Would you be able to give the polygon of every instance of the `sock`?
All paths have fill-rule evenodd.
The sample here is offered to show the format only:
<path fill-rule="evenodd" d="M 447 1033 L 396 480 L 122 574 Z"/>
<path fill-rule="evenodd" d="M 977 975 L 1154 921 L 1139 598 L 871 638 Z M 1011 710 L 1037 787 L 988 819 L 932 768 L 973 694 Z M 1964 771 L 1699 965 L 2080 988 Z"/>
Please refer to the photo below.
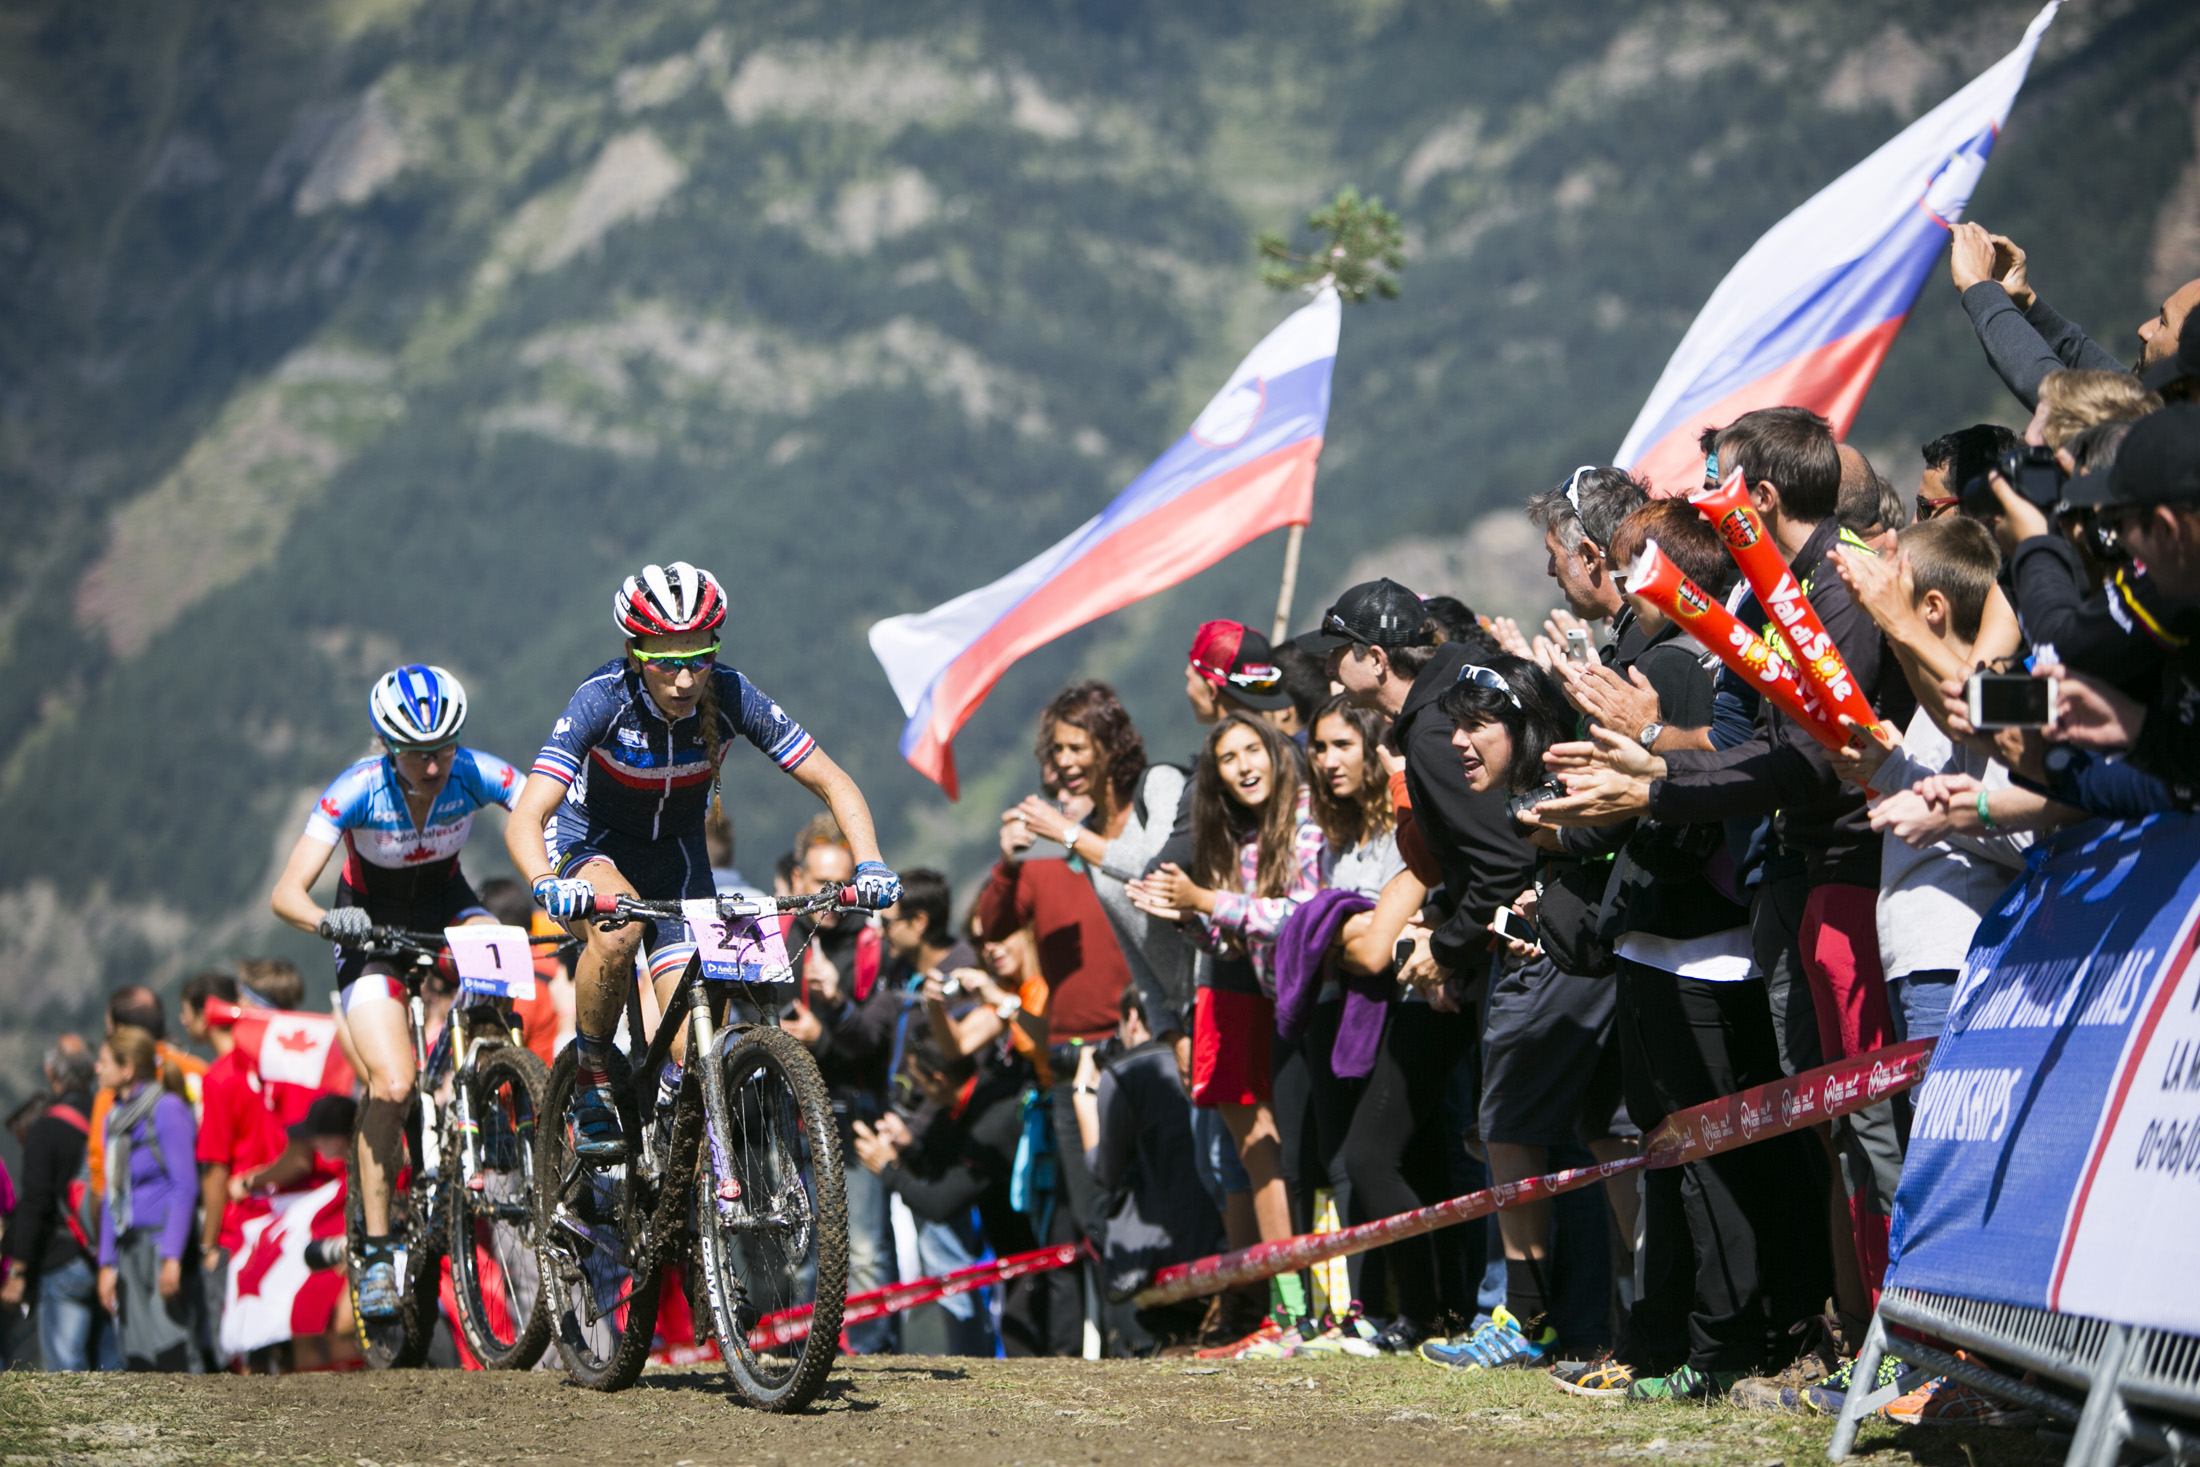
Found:
<path fill-rule="evenodd" d="M 610 1055 L 614 1047 L 610 1038 L 592 1036 L 576 1031 L 575 1042 L 578 1081 L 584 1088 L 609 1088 Z"/>
<path fill-rule="evenodd" d="M 668 1059 L 661 1070 L 656 1109 L 661 1112 L 671 1109 L 677 1095 L 683 1074 L 683 1067 L 679 1061 Z"/>
<path fill-rule="evenodd" d="M 375 1262 L 389 1260 L 394 1250 L 391 1237 L 387 1234 L 379 1235 L 368 1234 L 363 1237 L 363 1264 L 369 1266 Z"/>
<path fill-rule="evenodd" d="M 1302 1282 L 1296 1271 L 1275 1276 L 1271 1280 L 1271 1316 L 1281 1328 L 1296 1328 L 1306 1313 L 1306 1296 Z"/>
<path fill-rule="evenodd" d="M 1516 1259 L 1507 1257 L 1506 1262 L 1506 1307 L 1515 1318 L 1522 1333 L 1533 1339 L 1541 1326 L 1546 1307 L 1539 1267 L 1533 1259 Z"/>

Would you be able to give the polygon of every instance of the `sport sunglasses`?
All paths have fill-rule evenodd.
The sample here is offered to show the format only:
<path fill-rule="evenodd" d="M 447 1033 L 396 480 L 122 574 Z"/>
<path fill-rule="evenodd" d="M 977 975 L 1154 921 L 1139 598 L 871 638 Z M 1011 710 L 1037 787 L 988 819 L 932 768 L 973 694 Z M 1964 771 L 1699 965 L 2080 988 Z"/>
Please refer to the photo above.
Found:
<path fill-rule="evenodd" d="M 1503 676 L 1491 668 L 1470 663 L 1462 666 L 1455 682 L 1467 682 L 1502 693 L 1518 709 L 1524 709 L 1520 699 Z"/>
<path fill-rule="evenodd" d="M 714 666 L 721 643 L 715 643 L 706 648 L 684 653 L 652 653 L 630 648 L 631 655 L 645 664 L 654 666 L 668 673 L 677 673 L 681 671 L 704 671 Z"/>

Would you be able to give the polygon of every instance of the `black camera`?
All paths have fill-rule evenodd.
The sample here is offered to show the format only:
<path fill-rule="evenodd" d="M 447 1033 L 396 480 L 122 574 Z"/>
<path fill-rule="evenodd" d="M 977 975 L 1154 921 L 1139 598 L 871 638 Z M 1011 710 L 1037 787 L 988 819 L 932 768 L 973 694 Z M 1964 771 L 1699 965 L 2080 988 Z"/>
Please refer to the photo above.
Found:
<path fill-rule="evenodd" d="M 1514 821 L 1519 821 L 1539 803 L 1564 797 L 1569 792 L 1562 779 L 1555 775 L 1542 783 L 1510 798 L 1507 805 L 1508 814 Z"/>
<path fill-rule="evenodd" d="M 2022 445 L 2003 454 L 1994 470 L 1975 476 L 1960 488 L 1960 509 L 1977 516 L 1999 514 L 1999 502 L 1989 482 L 1990 473 L 1997 470 L 2018 496 L 2051 516 L 2062 501 L 2067 477 L 2053 449 L 2040 445 Z"/>

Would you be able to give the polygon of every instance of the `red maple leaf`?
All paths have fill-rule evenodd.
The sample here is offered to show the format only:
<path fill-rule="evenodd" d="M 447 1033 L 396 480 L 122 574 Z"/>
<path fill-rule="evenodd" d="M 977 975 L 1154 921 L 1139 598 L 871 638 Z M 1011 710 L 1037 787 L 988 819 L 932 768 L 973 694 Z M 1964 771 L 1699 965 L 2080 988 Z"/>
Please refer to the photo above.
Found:
<path fill-rule="evenodd" d="M 277 1038 L 275 1042 L 279 1048 L 298 1054 L 303 1054 L 319 1047 L 320 1041 L 303 1028 L 288 1031 Z"/>
<path fill-rule="evenodd" d="M 262 1232 L 237 1270 L 238 1299 L 258 1296 L 265 1276 L 282 1259 L 284 1227 L 283 1220 L 273 1220 Z"/>
<path fill-rule="evenodd" d="M 434 858 L 435 852 L 423 843 L 410 850 L 404 852 L 401 859 L 408 863 L 428 860 Z"/>

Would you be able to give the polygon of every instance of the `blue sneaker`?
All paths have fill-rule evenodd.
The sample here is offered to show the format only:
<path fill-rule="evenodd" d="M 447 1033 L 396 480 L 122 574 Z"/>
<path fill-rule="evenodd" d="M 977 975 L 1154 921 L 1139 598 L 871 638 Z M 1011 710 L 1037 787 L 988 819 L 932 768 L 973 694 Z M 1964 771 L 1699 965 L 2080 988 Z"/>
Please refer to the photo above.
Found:
<path fill-rule="evenodd" d="M 627 1141 L 612 1092 L 607 1086 L 589 1085 L 576 1089 L 571 1112 L 574 1155 L 589 1162 L 615 1162 L 625 1159 Z"/>
<path fill-rule="evenodd" d="M 1557 1341 L 1555 1329 L 1545 1328 L 1536 1338 L 1530 1339 L 1514 1316 L 1502 1306 L 1493 1311 L 1488 1322 L 1468 1336 L 1424 1343 L 1419 1350 L 1421 1358 L 1439 1366 L 1469 1371 L 1506 1368 L 1539 1368 L 1546 1364 Z"/>
<path fill-rule="evenodd" d="M 401 1300 L 394 1269 L 394 1264 L 389 1258 L 378 1258 L 366 1265 L 360 1274 L 356 1289 L 356 1302 L 360 1314 L 368 1318 L 384 1319 L 396 1316 L 401 1310 Z"/>

